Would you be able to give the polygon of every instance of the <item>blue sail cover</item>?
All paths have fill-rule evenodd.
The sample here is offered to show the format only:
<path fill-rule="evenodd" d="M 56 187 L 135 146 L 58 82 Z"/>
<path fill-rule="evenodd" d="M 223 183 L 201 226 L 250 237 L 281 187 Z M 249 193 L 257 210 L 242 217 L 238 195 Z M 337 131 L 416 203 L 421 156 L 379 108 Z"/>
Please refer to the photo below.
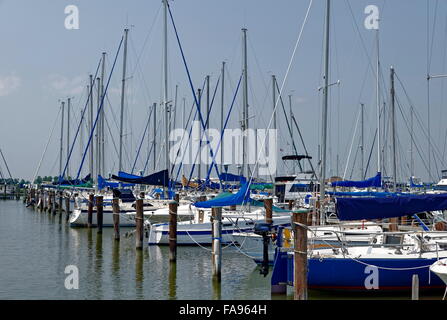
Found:
<path fill-rule="evenodd" d="M 137 179 L 143 177 L 141 176 L 135 175 L 120 171 L 118 173 L 118 177 L 130 179 Z"/>
<path fill-rule="evenodd" d="M 391 197 L 379 198 L 375 197 L 359 198 L 336 198 L 336 210 L 339 220 L 345 220 L 380 219 L 398 217 L 416 214 L 427 211 L 443 210 L 447 209 L 447 194 L 432 194 L 430 195 L 399 195 Z"/>
<path fill-rule="evenodd" d="M 77 185 L 84 184 L 90 181 L 91 179 L 91 175 L 89 174 L 83 179 L 64 180 L 63 179 L 63 178 L 59 176 L 58 182 L 53 183 L 53 185 Z"/>
<path fill-rule="evenodd" d="M 347 180 L 343 181 L 338 181 L 332 182 L 332 187 L 355 187 L 360 188 L 377 187 L 381 187 L 381 174 L 379 171 L 376 176 L 362 181 L 351 181 Z"/>
<path fill-rule="evenodd" d="M 125 177 L 121 177 L 114 175 L 112 175 L 112 179 L 119 181 L 136 184 L 155 185 L 168 187 L 169 185 L 169 177 L 168 170 L 166 169 L 161 171 L 160 171 L 150 175 L 142 177 L 138 176 L 134 176 L 137 178 Z"/>
<path fill-rule="evenodd" d="M 387 197 L 399 194 L 401 193 L 381 192 L 355 192 L 336 192 L 328 191 L 326 192 L 328 195 L 335 196 L 341 196 L 360 197 Z"/>
<path fill-rule="evenodd" d="M 206 201 L 198 202 L 194 203 L 194 206 L 201 208 L 223 207 L 225 206 L 240 205 L 249 201 L 250 201 L 250 191 L 248 187 L 249 185 L 246 183 L 241 187 L 237 193 L 233 194 L 232 193 L 227 195 L 219 196 L 213 199 Z"/>
<path fill-rule="evenodd" d="M 134 186 L 136 184 L 125 183 L 115 182 L 111 182 L 106 180 L 100 175 L 98 175 L 98 189 L 102 190 L 103 189 L 107 187 L 111 188 L 128 187 Z"/>
<path fill-rule="evenodd" d="M 247 181 L 247 179 L 246 178 L 242 176 L 236 175 L 229 173 L 221 173 L 219 176 L 219 177 L 221 181 L 232 182 L 237 182 L 246 183 Z"/>

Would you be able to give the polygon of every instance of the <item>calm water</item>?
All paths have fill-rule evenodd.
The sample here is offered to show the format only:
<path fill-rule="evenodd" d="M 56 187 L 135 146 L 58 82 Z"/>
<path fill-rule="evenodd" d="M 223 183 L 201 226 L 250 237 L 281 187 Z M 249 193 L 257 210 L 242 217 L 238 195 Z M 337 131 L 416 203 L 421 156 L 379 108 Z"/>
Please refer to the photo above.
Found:
<path fill-rule="evenodd" d="M 133 229 L 121 229 L 121 242 L 113 241 L 113 228 L 103 228 L 103 235 L 98 235 L 96 229 L 72 229 L 65 223 L 65 215 L 41 213 L 25 207 L 22 201 L 0 201 L 0 299 L 190 299 L 199 300 L 222 299 L 257 299 L 261 300 L 272 299 L 270 292 L 270 276 L 263 277 L 252 260 L 242 255 L 235 249 L 230 247 L 223 250 L 222 269 L 222 282 L 220 288 L 212 281 L 211 270 L 211 254 L 209 250 L 198 247 L 178 247 L 177 252 L 177 263 L 175 267 L 170 265 L 168 247 L 147 246 L 141 251 L 135 250 L 135 240 L 132 236 L 127 238 L 123 234 Z M 79 290 L 66 290 L 64 284 L 67 276 L 64 272 L 67 265 L 76 265 L 79 270 Z M 378 296 L 343 295 L 310 291 L 308 296 L 312 299 L 372 299 Z M 293 296 L 289 288 L 289 296 L 274 296 L 273 299 L 291 299 Z M 411 294 L 394 296 L 387 298 L 409 299 Z M 439 295 L 427 297 L 421 294 L 421 298 L 441 299 Z"/>
<path fill-rule="evenodd" d="M 234 248 L 226 248 L 223 252 L 221 289 L 213 284 L 211 273 L 211 251 L 196 247 L 178 247 L 176 270 L 170 266 L 168 247 L 146 246 L 142 252 L 135 250 L 135 237 L 125 238 L 124 233 L 133 229 L 121 228 L 121 242 L 114 242 L 112 228 L 104 228 L 102 236 L 97 234 L 97 229 L 73 229 L 66 224 L 64 215 L 41 213 L 25 207 L 22 201 L 0 201 L 0 299 L 270 299 L 270 278 L 261 276 L 253 261 L 237 252 Z M 67 275 L 64 273 L 66 265 L 76 265 L 79 270 L 79 290 L 65 290 L 64 282 Z"/>

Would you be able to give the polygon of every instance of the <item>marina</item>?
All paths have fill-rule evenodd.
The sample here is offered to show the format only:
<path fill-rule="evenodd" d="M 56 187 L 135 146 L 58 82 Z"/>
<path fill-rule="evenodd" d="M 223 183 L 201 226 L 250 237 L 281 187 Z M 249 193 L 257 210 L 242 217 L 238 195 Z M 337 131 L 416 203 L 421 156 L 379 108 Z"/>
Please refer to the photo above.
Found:
<path fill-rule="evenodd" d="M 14 49 L 8 48 L 8 77 L 0 65 L 0 104 L 16 106 L 2 110 L 0 133 L 0 300 L 328 300 L 447 300 L 447 130 L 445 121 L 444 72 L 447 61 L 447 20 L 439 22 L 447 6 L 437 0 L 426 0 L 407 8 L 414 17 L 426 11 L 423 33 L 412 24 L 410 33 L 403 32 L 400 11 L 406 4 L 401 0 L 375 3 L 325 0 L 286 1 L 288 11 L 267 1 L 216 3 L 192 0 L 190 5 L 170 0 L 129 4 L 115 0 L 106 19 L 101 5 L 95 2 L 85 6 L 63 5 L 64 23 L 50 39 L 42 66 L 33 59 L 35 70 L 30 73 L 10 67 L 18 64 Z M 181 316 L 213 316 L 213 307 L 187 304 L 178 309 Z M 49 34 L 53 20 L 42 21 L 42 31 L 30 30 L 26 37 L 30 47 L 37 34 Z M 0 1 L 0 14 L 20 12 L 21 4 Z M 225 305 L 222 314 L 238 313 L 237 306 Z M 53 48 L 67 37 L 63 53 Z M 253 307 L 252 313 L 267 312 L 261 305 Z M 57 10 L 44 2 L 42 10 Z M 191 19 L 192 14 L 201 12 L 201 19 Z M 16 108 L 37 105 L 22 112 Z M 8 137 L 13 128 L 19 133 Z"/>
<path fill-rule="evenodd" d="M 0 228 L 4 245 L 0 248 L 2 273 L 0 277 L 1 288 L 0 299 L 43 299 L 67 300 L 76 299 L 154 299 L 158 300 L 183 299 L 190 299 L 192 294 L 198 300 L 246 300 L 293 299 L 293 292 L 289 291 L 288 295 L 271 295 L 270 290 L 271 273 L 266 278 L 259 274 L 259 268 L 250 258 L 240 254 L 237 249 L 229 247 L 223 250 L 222 282 L 219 289 L 212 280 L 210 251 L 199 247 L 191 246 L 178 248 L 177 264 L 175 270 L 170 268 L 168 246 L 149 246 L 141 251 L 134 250 L 134 238 L 124 238 L 119 242 L 113 241 L 113 228 L 105 228 L 102 235 L 98 235 L 96 229 L 69 228 L 63 215 L 36 212 L 24 206 L 22 201 L 0 201 L 1 218 Z M 410 299 L 411 292 L 360 297 L 356 294 L 332 293 L 310 290 L 309 299 Z M 74 264 L 80 267 L 80 285 L 78 290 L 67 290 L 64 286 L 65 276 L 65 267 Z M 421 294 L 421 299 L 440 299 L 443 290 L 433 293 Z M 27 239 L 18 240 L 19 234 L 31 234 Z M 132 230 L 126 227 L 122 233 Z"/>

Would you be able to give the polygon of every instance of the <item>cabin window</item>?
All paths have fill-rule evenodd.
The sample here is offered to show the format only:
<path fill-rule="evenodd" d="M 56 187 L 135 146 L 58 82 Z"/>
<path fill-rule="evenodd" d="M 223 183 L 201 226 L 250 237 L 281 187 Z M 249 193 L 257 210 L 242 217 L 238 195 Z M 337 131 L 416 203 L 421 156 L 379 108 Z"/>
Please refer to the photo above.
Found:
<path fill-rule="evenodd" d="M 391 245 L 399 245 L 403 243 L 403 235 L 385 235 L 384 242 L 384 244 Z"/>

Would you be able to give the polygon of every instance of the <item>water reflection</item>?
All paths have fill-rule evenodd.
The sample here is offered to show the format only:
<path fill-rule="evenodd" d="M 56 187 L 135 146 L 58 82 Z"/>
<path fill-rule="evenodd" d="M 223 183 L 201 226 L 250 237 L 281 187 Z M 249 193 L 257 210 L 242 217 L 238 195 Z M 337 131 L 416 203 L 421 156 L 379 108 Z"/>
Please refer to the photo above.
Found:
<path fill-rule="evenodd" d="M 168 288 L 169 294 L 169 298 L 170 300 L 174 300 L 177 299 L 177 264 L 174 262 L 170 262 L 169 265 L 169 273 L 168 277 L 169 283 L 169 290 Z"/>
<path fill-rule="evenodd" d="M 111 273 L 112 277 L 112 282 L 114 299 L 119 299 L 121 295 L 122 289 L 122 282 L 120 274 L 120 241 L 113 240 L 112 249 Z"/>
<path fill-rule="evenodd" d="M 136 250 L 135 255 L 135 280 L 136 298 L 138 299 L 142 299 L 144 298 L 143 289 L 143 282 L 144 278 L 143 263 L 144 261 L 143 250 Z"/>
<path fill-rule="evenodd" d="M 95 257 L 94 278 L 94 282 L 95 298 L 97 299 L 101 299 L 103 298 L 103 294 L 102 285 L 103 281 L 102 277 L 103 273 L 103 237 L 102 233 L 97 233 L 96 236 L 96 244 Z"/>
<path fill-rule="evenodd" d="M 222 298 L 221 281 L 220 281 L 215 277 L 213 277 L 212 280 L 212 289 L 213 295 L 212 299 L 215 300 L 221 300 Z"/>
<path fill-rule="evenodd" d="M 209 248 L 190 247 L 178 247 L 177 264 L 169 264 L 169 251 L 167 247 L 152 246 L 143 250 L 135 250 L 135 237 L 121 237 L 121 241 L 113 241 L 113 228 L 104 228 L 103 234 L 97 234 L 97 228 L 72 228 L 65 222 L 66 214 L 49 215 L 25 208 L 21 203 L 9 202 L 1 202 L 0 247 L 0 298 L 9 299 L 198 299 L 270 299 L 270 290 L 269 281 L 258 274 L 258 270 L 254 271 L 254 262 L 231 249 L 223 250 L 222 285 L 212 281 L 211 258 Z M 70 264 L 78 265 L 80 278 L 79 290 L 66 290 L 64 286 L 64 267 Z M 33 235 L 33 242 L 17 242 L 17 226 L 23 234 Z M 39 276 L 26 277 L 34 273 Z"/>

